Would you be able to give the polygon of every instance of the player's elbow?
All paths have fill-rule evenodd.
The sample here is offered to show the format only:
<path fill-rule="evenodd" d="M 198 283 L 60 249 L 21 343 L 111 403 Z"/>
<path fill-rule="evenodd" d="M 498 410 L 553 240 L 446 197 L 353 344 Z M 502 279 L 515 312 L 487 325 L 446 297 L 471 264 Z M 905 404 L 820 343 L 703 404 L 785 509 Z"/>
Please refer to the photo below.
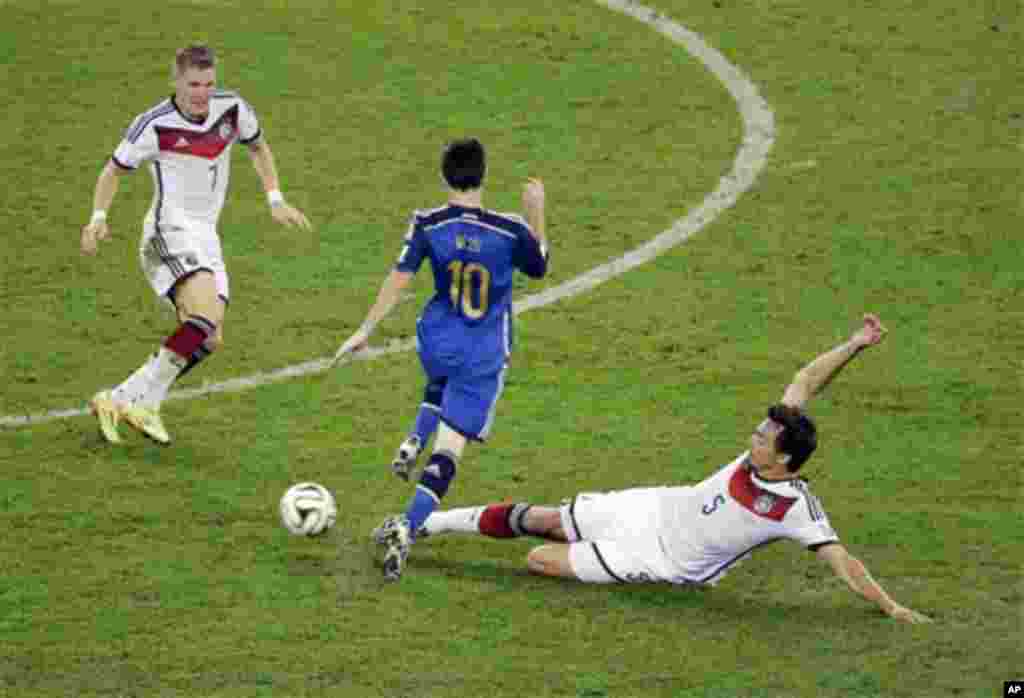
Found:
<path fill-rule="evenodd" d="M 866 595 L 867 583 L 869 579 L 866 568 L 861 561 L 852 555 L 845 553 L 845 559 L 843 565 L 843 578 L 852 591 L 862 595 Z"/>
<path fill-rule="evenodd" d="M 224 343 L 223 333 L 221 328 L 218 326 L 216 332 L 212 335 L 207 337 L 203 344 L 208 351 L 212 354 L 218 351 L 223 347 Z"/>
<path fill-rule="evenodd" d="M 548 261 L 547 257 L 542 257 L 541 259 L 523 268 L 523 272 L 529 277 L 533 279 L 541 279 L 546 276 L 548 269 Z"/>
<path fill-rule="evenodd" d="M 810 377 L 804 370 L 800 370 L 794 376 L 792 381 L 785 391 L 782 402 L 784 404 L 796 407 L 802 407 L 811 399 L 813 392 Z"/>

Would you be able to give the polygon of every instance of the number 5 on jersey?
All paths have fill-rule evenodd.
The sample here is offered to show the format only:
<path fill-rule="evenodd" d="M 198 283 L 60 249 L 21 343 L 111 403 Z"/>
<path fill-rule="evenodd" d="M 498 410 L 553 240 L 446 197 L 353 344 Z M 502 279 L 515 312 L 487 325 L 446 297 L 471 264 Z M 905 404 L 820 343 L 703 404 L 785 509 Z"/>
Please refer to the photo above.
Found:
<path fill-rule="evenodd" d="M 711 504 L 705 504 L 702 508 L 702 513 L 705 515 L 710 515 L 716 511 L 719 506 L 725 502 L 725 497 L 721 494 L 717 494 L 712 500 Z"/>

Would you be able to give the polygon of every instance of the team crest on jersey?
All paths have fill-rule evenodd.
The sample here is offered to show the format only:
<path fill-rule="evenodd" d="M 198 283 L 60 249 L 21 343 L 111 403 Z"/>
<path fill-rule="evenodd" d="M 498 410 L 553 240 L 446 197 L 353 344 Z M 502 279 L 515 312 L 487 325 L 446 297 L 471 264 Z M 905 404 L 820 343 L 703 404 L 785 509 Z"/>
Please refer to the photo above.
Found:
<path fill-rule="evenodd" d="M 753 506 L 755 512 L 763 515 L 771 512 L 777 498 L 771 494 L 765 493 L 758 496 L 754 499 Z"/>
<path fill-rule="evenodd" d="M 760 486 L 754 482 L 752 473 L 746 467 L 740 466 L 733 473 L 729 479 L 728 490 L 732 498 L 744 508 L 759 516 L 780 522 L 798 499 L 775 494 Z"/>

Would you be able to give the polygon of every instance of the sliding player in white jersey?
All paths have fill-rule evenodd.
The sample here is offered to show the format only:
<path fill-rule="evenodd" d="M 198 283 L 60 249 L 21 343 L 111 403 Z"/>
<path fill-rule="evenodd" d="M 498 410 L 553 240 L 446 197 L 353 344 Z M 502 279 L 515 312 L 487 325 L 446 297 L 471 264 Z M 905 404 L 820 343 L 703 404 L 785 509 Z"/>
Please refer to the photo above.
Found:
<path fill-rule="evenodd" d="M 157 442 L 167 444 L 171 439 L 160 417 L 159 408 L 173 382 L 222 345 L 224 316 L 229 297 L 229 283 L 216 226 L 228 189 L 231 147 L 235 141 L 245 144 L 264 187 L 273 219 L 283 225 L 311 229 L 306 216 L 283 200 L 273 155 L 252 109 L 237 93 L 215 90 L 215 57 L 210 47 L 195 45 L 177 51 L 173 69 L 175 94 L 136 118 L 99 176 L 94 195 L 94 212 L 82 232 L 81 246 L 84 254 L 95 255 L 98 241 L 108 238 L 107 211 L 117 191 L 119 177 L 147 164 L 154 182 L 154 199 L 144 221 L 139 254 L 143 270 L 154 292 L 173 306 L 180 324 L 154 355 L 119 386 L 97 393 L 89 403 L 106 441 L 120 443 L 118 423 L 122 420 Z"/>
<path fill-rule="evenodd" d="M 432 514 L 418 533 L 419 537 L 451 532 L 476 533 L 500 539 L 531 535 L 558 542 L 533 548 L 527 558 L 528 570 L 537 574 L 575 579 L 590 583 L 665 582 L 679 584 L 716 584 L 730 567 L 762 545 L 787 538 L 817 553 L 852 590 L 871 601 L 892 618 L 911 623 L 927 622 L 931 619 L 894 601 L 839 541 L 820 504 L 796 473 L 816 448 L 816 428 L 802 408 L 862 349 L 880 343 L 886 331 L 876 316 L 867 315 L 862 326 L 848 341 L 821 355 L 797 373 L 781 400 L 752 434 L 750 449 L 714 474 L 694 486 L 633 489 L 599 494 L 581 494 L 559 507 L 543 507 L 520 503 L 461 508 Z"/>

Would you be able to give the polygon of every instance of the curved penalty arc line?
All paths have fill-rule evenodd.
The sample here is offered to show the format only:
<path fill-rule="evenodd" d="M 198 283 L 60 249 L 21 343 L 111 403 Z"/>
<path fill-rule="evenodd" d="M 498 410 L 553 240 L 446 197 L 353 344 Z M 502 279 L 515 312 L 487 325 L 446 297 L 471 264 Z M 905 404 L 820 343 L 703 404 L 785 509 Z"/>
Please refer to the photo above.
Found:
<path fill-rule="evenodd" d="M 739 197 L 751 188 L 767 162 L 768 154 L 774 142 L 774 114 L 749 78 L 697 34 L 651 8 L 630 0 L 594 0 L 600 5 L 638 20 L 683 47 L 706 67 L 726 88 L 737 104 L 743 123 L 743 138 L 730 171 L 720 179 L 717 187 L 695 208 L 653 239 L 621 256 L 560 284 L 522 298 L 514 303 L 514 314 L 523 313 L 590 290 L 599 285 L 653 259 L 685 241 L 736 203 Z M 170 392 L 168 399 L 186 399 L 214 393 L 241 391 L 272 383 L 322 372 L 330 367 L 330 358 L 319 358 L 272 371 Z M 0 427 L 20 427 L 80 416 L 87 413 L 86 408 L 72 408 L 31 415 L 0 416 Z M 394 341 L 383 347 L 372 347 L 351 359 L 362 361 L 374 359 L 386 354 L 413 350 L 414 341 Z"/>

